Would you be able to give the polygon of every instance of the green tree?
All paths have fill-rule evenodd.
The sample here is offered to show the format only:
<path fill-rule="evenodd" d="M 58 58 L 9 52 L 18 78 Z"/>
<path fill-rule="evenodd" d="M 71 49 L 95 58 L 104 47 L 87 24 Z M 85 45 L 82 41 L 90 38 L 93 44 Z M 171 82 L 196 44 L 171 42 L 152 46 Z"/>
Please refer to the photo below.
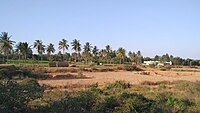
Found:
<path fill-rule="evenodd" d="M 97 63 L 99 50 L 97 47 L 98 46 L 94 46 L 93 50 L 92 51 L 95 63 L 96 61 Z"/>
<path fill-rule="evenodd" d="M 138 53 L 132 52 L 130 51 L 128 54 L 129 57 L 131 61 L 137 64 L 141 64 L 143 59 L 143 58 L 140 51 L 136 52 Z"/>
<path fill-rule="evenodd" d="M 0 107 L 1 105 L 0 109 L 1 113 L 19 113 L 28 112 L 28 102 L 35 99 L 41 98 L 44 91 L 43 87 L 39 85 L 39 84 L 36 79 L 32 79 L 28 78 L 30 79 L 25 79 L 21 81 L 17 81 L 11 80 L 7 81 L 7 80 L 0 81 Z"/>
<path fill-rule="evenodd" d="M 26 42 L 19 42 L 17 46 L 16 47 L 16 51 L 19 55 L 19 60 L 20 58 L 20 56 L 23 55 L 25 60 L 26 60 L 28 55 L 32 54 L 31 46 L 28 46 L 30 45 Z"/>
<path fill-rule="evenodd" d="M 109 46 L 108 44 L 106 47 L 106 52 L 109 53 L 112 51 L 111 48 L 110 44 Z"/>
<path fill-rule="evenodd" d="M 72 46 L 72 50 L 74 50 L 76 54 L 75 55 L 75 61 L 76 63 L 77 59 L 79 60 L 78 54 L 80 56 L 81 49 L 81 45 L 79 40 L 75 39 L 74 39 L 71 44 Z"/>
<path fill-rule="evenodd" d="M 88 63 L 89 60 L 92 60 L 92 56 L 91 52 L 92 48 L 91 44 L 89 42 L 85 42 L 87 43 L 85 44 L 83 50 L 84 48 L 83 54 L 82 52 L 82 56 L 86 63 Z"/>
<path fill-rule="evenodd" d="M 104 62 L 106 62 L 107 58 L 107 54 L 108 55 L 106 50 L 105 49 L 101 49 L 101 51 L 99 53 L 100 59 Z"/>
<path fill-rule="evenodd" d="M 106 48 L 106 53 L 107 53 L 106 58 L 107 64 L 110 60 L 111 63 L 111 54 L 112 50 L 110 45 L 107 45 Z"/>
<path fill-rule="evenodd" d="M 93 55 L 96 56 L 98 55 L 99 48 L 98 50 L 97 46 L 94 46 L 93 50 L 92 51 Z"/>
<path fill-rule="evenodd" d="M 120 64 L 122 64 L 122 61 L 123 63 L 126 56 L 126 53 L 125 48 L 124 50 L 121 46 L 117 51 L 117 56 L 120 60 Z"/>
<path fill-rule="evenodd" d="M 40 55 L 42 61 L 42 55 L 45 51 L 45 45 L 42 44 L 44 43 L 40 40 L 35 40 L 34 44 L 34 48 L 36 48 L 39 55 Z"/>
<path fill-rule="evenodd" d="M 89 42 L 85 42 L 87 43 L 85 44 L 83 50 L 84 48 L 84 52 L 91 52 L 92 47 L 90 43 Z"/>
<path fill-rule="evenodd" d="M 170 61 L 170 57 L 169 54 L 166 54 L 162 56 L 161 59 L 162 62 L 166 62 Z"/>
<path fill-rule="evenodd" d="M 13 44 L 16 43 L 14 41 L 10 40 L 11 36 L 9 36 L 7 32 L 2 32 L 0 36 L 0 47 L 1 53 L 3 53 L 7 58 L 8 60 L 8 56 L 13 48 Z"/>
<path fill-rule="evenodd" d="M 135 52 L 133 52 L 129 51 L 128 55 L 131 61 L 131 62 L 135 62 L 136 55 Z"/>
<path fill-rule="evenodd" d="M 55 49 L 53 44 L 51 42 L 47 47 L 47 53 L 49 56 L 49 60 L 51 60 L 51 54 L 55 52 Z"/>
<path fill-rule="evenodd" d="M 64 55 L 66 49 L 67 51 L 69 47 L 69 45 L 67 43 L 69 42 L 65 39 L 61 39 L 63 40 L 59 41 L 59 49 L 61 50 L 62 49 Z"/>
<path fill-rule="evenodd" d="M 143 60 L 143 57 L 141 51 L 138 51 L 137 54 L 137 64 L 141 64 Z"/>

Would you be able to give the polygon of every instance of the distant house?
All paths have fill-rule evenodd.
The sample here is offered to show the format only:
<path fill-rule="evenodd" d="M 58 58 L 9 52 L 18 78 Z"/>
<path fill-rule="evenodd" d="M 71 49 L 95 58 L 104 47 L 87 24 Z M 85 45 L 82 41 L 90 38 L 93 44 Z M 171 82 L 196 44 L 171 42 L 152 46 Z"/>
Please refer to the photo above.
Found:
<path fill-rule="evenodd" d="M 161 66 L 169 65 L 172 65 L 172 62 L 171 61 L 162 63 L 159 61 L 145 61 L 144 60 L 143 65 L 148 65 L 146 66 L 150 65 Z"/>
<path fill-rule="evenodd" d="M 170 60 L 169 62 L 165 62 L 164 65 L 172 65 L 172 62 Z"/>
<path fill-rule="evenodd" d="M 160 62 L 158 61 L 144 61 L 143 64 L 146 65 L 156 65 Z"/>

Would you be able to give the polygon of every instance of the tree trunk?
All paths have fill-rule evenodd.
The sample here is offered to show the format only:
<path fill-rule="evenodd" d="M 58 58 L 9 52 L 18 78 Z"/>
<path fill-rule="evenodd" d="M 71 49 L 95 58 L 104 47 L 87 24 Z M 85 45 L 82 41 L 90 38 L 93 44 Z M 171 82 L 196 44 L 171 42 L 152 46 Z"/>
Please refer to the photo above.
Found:
<path fill-rule="evenodd" d="M 21 58 L 19 53 L 19 55 L 19 61 Z"/>
<path fill-rule="evenodd" d="M 43 59 L 42 54 L 40 54 L 41 60 L 42 62 Z"/>
<path fill-rule="evenodd" d="M 8 55 L 6 55 L 7 59 L 8 61 Z"/>
<path fill-rule="evenodd" d="M 27 57 L 26 53 L 24 56 L 25 58 L 25 62 L 27 58 Z"/>

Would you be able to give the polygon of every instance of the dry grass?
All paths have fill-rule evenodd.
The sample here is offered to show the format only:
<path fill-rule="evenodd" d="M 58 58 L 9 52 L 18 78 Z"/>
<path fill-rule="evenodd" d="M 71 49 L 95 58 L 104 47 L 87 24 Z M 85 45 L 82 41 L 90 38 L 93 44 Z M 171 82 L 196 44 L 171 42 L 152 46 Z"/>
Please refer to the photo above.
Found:
<path fill-rule="evenodd" d="M 68 78 L 56 80 L 39 80 L 39 83 L 57 87 L 65 86 L 70 84 L 71 85 L 77 85 L 81 87 L 86 86 L 97 83 L 101 86 L 102 86 L 108 83 L 113 83 L 113 82 L 122 80 L 128 82 L 132 84 L 141 84 L 141 83 L 149 85 L 154 84 L 160 84 L 164 82 L 169 83 L 176 81 L 184 80 L 193 82 L 198 81 L 200 81 L 200 72 L 186 72 L 168 71 L 161 71 L 157 69 L 147 69 L 148 75 L 136 72 L 120 71 L 114 72 L 116 71 L 110 72 L 83 72 L 85 78 L 76 79 L 74 78 L 68 79 Z M 63 72 L 65 73 L 53 73 L 53 74 L 65 76 L 66 75 L 67 77 L 67 73 Z M 144 83 L 145 81 L 149 81 L 149 83 Z"/>

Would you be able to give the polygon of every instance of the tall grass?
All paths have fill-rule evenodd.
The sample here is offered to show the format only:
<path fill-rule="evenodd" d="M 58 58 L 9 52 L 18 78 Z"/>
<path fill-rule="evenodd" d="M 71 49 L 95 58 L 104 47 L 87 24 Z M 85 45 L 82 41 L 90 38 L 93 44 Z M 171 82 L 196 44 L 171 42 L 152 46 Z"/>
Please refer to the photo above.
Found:
<path fill-rule="evenodd" d="M 8 59 L 7 64 L 17 65 L 30 66 L 37 65 L 44 66 L 48 66 L 49 61 L 46 61 L 42 60 L 44 61 L 32 60 L 9 60 Z"/>

